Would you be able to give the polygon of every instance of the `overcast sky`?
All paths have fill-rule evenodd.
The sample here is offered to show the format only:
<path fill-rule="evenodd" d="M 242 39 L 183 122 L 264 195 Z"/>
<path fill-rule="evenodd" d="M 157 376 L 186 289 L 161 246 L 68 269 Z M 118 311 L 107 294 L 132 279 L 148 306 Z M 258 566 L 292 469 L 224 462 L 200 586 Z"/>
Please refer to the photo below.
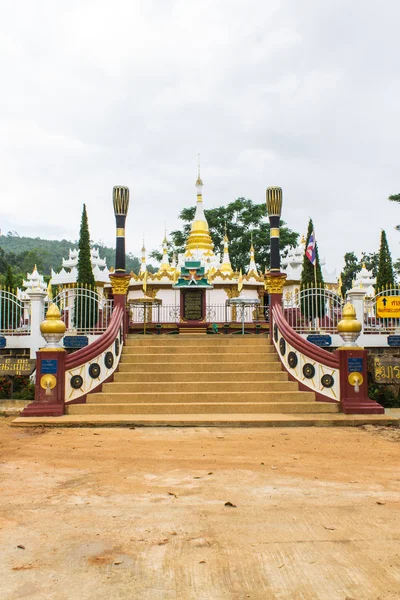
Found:
<path fill-rule="evenodd" d="M 398 0 L 201 0 L 105 0 L 0 0 L 0 57 L 1 69 L 0 124 L 0 159 L 1 231 L 15 230 L 21 235 L 77 239 L 83 201 L 87 204 L 91 237 L 114 245 L 114 221 L 111 197 L 114 184 L 130 186 L 131 200 L 127 224 L 127 250 L 139 255 L 143 232 L 148 250 L 161 244 L 166 220 L 168 232 L 178 225 L 177 213 L 196 199 L 197 153 L 201 153 L 205 208 L 219 206 L 241 196 L 263 203 L 267 186 L 280 185 L 284 192 L 283 218 L 294 231 L 305 232 L 310 215 L 313 219 L 321 255 L 326 257 L 328 269 L 341 268 L 345 251 L 377 251 L 381 228 L 386 229 L 393 258 L 400 257 L 400 235 L 393 228 L 400 220 L 400 205 L 386 201 L 388 194 L 400 192 L 399 160 L 400 128 L 400 53 L 398 39 L 400 4 Z"/>

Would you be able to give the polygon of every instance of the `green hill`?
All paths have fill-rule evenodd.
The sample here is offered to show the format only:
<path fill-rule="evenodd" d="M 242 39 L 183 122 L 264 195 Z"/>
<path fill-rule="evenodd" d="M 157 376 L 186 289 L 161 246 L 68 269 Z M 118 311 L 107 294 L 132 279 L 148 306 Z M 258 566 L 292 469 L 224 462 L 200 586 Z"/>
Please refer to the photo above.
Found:
<path fill-rule="evenodd" d="M 56 271 L 60 271 L 62 264 L 62 259 L 69 257 L 69 248 L 78 248 L 78 241 L 73 242 L 68 240 L 48 240 L 40 238 L 22 237 L 15 235 L 9 235 L 5 236 L 0 236 L 0 283 L 4 283 L 5 275 L 9 264 L 11 268 L 14 279 L 14 285 L 20 285 L 27 272 L 32 272 L 35 263 L 40 273 L 44 275 L 46 279 L 50 277 L 52 268 Z M 109 268 L 114 265 L 115 255 L 115 249 L 104 245 L 100 243 L 93 243 L 91 246 L 99 248 L 99 254 L 101 258 L 105 258 Z M 140 262 L 138 258 L 131 254 L 126 254 L 126 268 L 128 272 L 132 271 L 138 273 L 140 266 Z"/>

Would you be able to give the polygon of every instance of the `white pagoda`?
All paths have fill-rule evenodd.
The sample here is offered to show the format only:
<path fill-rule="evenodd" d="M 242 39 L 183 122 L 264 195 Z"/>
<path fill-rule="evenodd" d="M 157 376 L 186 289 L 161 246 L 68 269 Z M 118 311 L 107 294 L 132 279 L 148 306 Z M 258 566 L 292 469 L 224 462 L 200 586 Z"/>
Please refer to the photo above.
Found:
<path fill-rule="evenodd" d="M 79 249 L 70 249 L 68 258 L 62 260 L 62 268 L 57 274 L 52 268 L 50 284 L 56 286 L 64 286 L 69 284 L 80 283 L 77 281 L 78 275 L 77 265 L 78 267 Z M 99 257 L 99 248 L 91 248 L 91 264 L 93 273 L 97 287 L 101 288 L 110 283 L 109 275 L 109 271 L 107 267 L 106 260 Z"/>

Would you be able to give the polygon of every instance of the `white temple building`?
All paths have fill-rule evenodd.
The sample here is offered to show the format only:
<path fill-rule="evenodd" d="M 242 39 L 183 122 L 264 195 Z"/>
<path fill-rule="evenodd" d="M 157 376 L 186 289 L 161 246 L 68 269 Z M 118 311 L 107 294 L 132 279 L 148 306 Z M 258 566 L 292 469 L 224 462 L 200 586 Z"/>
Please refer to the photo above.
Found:
<path fill-rule="evenodd" d="M 367 270 L 365 263 L 363 263 L 361 271 L 357 275 L 354 283 L 353 281 L 353 288 L 362 289 L 365 293 L 367 297 L 371 297 L 375 296 L 375 290 L 374 286 L 376 285 L 376 277 L 373 277 L 372 271 Z"/>
<path fill-rule="evenodd" d="M 53 286 L 62 286 L 75 283 L 80 283 L 77 281 L 78 275 L 78 267 L 79 249 L 70 249 L 68 258 L 63 260 L 61 269 L 57 274 L 52 268 L 50 284 Z M 96 284 L 100 288 L 104 287 L 104 285 L 110 283 L 109 274 L 109 270 L 107 267 L 106 260 L 99 257 L 99 248 L 91 248 L 91 265 Z"/>
<path fill-rule="evenodd" d="M 306 241 L 303 235 L 298 246 L 290 250 L 285 258 L 282 258 L 281 264 L 282 266 L 282 271 L 286 273 L 287 277 L 284 289 L 284 299 L 289 302 L 300 290 L 300 286 L 303 262 L 306 246 Z M 325 265 L 326 263 L 324 258 L 320 259 L 320 264 L 323 278 L 326 288 L 337 291 L 337 278 L 336 269 L 332 272 L 327 271 Z"/>
<path fill-rule="evenodd" d="M 146 249 L 143 243 L 142 250 L 141 267 L 138 275 L 132 273 L 129 287 L 128 300 L 137 300 L 145 295 L 161 302 L 161 307 L 169 307 L 175 313 L 180 311 L 181 320 L 185 320 L 183 309 L 187 292 L 198 291 L 202 306 L 201 317 L 202 321 L 223 320 L 223 310 L 227 299 L 242 297 L 259 299 L 262 305 L 267 294 L 264 283 L 264 276 L 257 271 L 253 243 L 249 250 L 249 267 L 245 275 L 232 269 L 229 254 L 229 241 L 225 232 L 223 257 L 215 252 L 204 210 L 202 189 L 203 183 L 199 174 L 196 182 L 197 194 L 196 210 L 184 251 L 170 261 L 168 251 L 168 241 L 165 234 L 162 245 L 162 259 L 158 271 L 152 274 L 147 271 Z"/>

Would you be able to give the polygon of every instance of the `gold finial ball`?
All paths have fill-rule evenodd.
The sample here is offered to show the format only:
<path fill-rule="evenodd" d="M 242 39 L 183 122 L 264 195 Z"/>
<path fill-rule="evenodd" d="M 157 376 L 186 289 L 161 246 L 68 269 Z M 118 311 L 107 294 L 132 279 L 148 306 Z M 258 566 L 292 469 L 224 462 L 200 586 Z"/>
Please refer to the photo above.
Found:
<path fill-rule="evenodd" d="M 337 328 L 339 333 L 358 333 L 361 331 L 362 327 L 361 323 L 357 320 L 356 315 L 356 311 L 353 305 L 349 302 L 347 302 L 343 309 L 342 316 L 342 320 L 338 323 Z"/>
<path fill-rule="evenodd" d="M 40 330 L 42 334 L 64 334 L 66 330 L 66 325 L 61 319 L 61 315 L 59 309 L 55 304 L 51 304 L 47 312 L 45 319 L 40 326 Z"/>

